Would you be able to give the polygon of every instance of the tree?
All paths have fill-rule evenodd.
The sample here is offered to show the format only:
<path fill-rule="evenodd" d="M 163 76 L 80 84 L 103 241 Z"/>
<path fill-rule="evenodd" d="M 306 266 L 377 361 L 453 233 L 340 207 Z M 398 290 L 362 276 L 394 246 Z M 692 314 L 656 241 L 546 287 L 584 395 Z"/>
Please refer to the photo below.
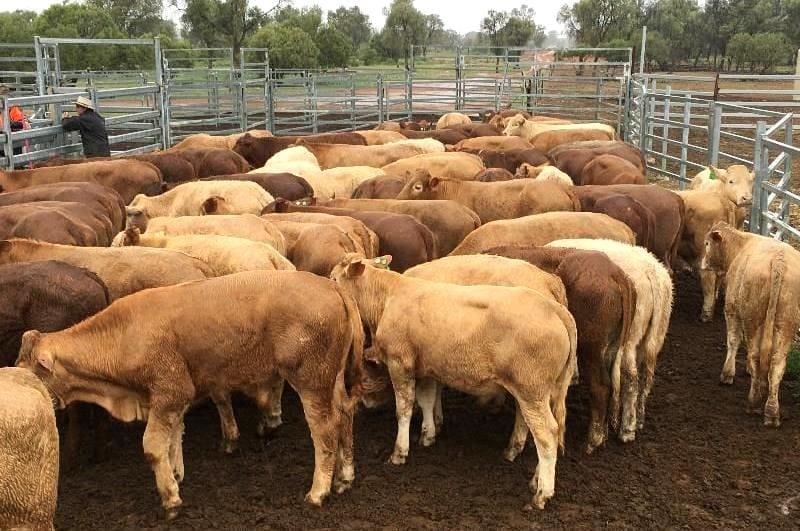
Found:
<path fill-rule="evenodd" d="M 254 47 L 264 47 L 269 49 L 270 67 L 279 69 L 298 68 L 316 68 L 319 64 L 319 58 L 320 52 L 313 40 L 305 31 L 297 27 L 274 23 L 270 23 L 258 30 L 249 42 Z"/>
<path fill-rule="evenodd" d="M 581 44 L 591 46 L 597 46 L 614 38 L 629 38 L 632 31 L 638 25 L 639 7 L 635 0 L 580 0 L 571 6 L 565 5 L 559 10 L 558 21 L 565 25 L 567 32 Z"/>
<path fill-rule="evenodd" d="M 648 30 L 646 41 L 646 60 L 649 65 L 653 60 L 658 64 L 660 69 L 664 70 L 670 64 L 671 52 L 670 42 L 657 30 L 651 32 Z"/>
<path fill-rule="evenodd" d="M 423 56 L 427 56 L 427 47 L 432 44 L 437 37 L 443 32 L 444 28 L 443 22 L 439 15 L 433 14 L 428 15 L 424 15 L 424 29 L 422 41 L 421 43 Z"/>
<path fill-rule="evenodd" d="M 481 23 L 481 29 L 488 39 L 491 46 L 495 47 L 494 53 L 497 55 L 503 52 L 500 48 L 504 45 L 502 33 L 505 26 L 508 20 L 508 13 L 494 10 L 489 10 L 486 16 Z"/>
<path fill-rule="evenodd" d="M 234 61 L 238 63 L 241 47 L 266 20 L 271 11 L 280 8 L 283 0 L 279 0 L 271 9 L 265 12 L 256 7 L 250 7 L 247 0 L 185 0 L 185 6 L 181 18 L 184 28 L 184 33 L 189 39 L 206 47 L 229 46 L 233 48 Z"/>
<path fill-rule="evenodd" d="M 403 56 L 406 70 L 409 66 L 409 55 L 411 46 L 418 43 L 422 40 L 425 29 L 425 16 L 413 6 L 413 0 L 393 0 L 389 8 L 384 10 L 387 16 L 385 24 L 381 34 L 382 47 L 389 56 L 396 59 Z"/>
<path fill-rule="evenodd" d="M 335 11 L 327 11 L 327 24 L 333 28 L 348 36 L 354 47 L 357 48 L 364 44 L 369 42 L 373 29 L 366 14 L 362 13 L 358 6 L 350 8 L 340 7 Z"/>
<path fill-rule="evenodd" d="M 316 43 L 319 50 L 319 62 L 322 67 L 346 67 L 354 51 L 353 45 L 347 35 L 327 24 L 320 28 L 317 34 Z"/>
<path fill-rule="evenodd" d="M 783 34 L 775 32 L 763 32 L 753 35 L 753 42 L 752 55 L 755 60 L 754 62 L 760 65 L 762 74 L 766 73 L 774 69 L 775 65 L 785 61 L 790 51 Z"/>
<path fill-rule="evenodd" d="M 163 9 L 162 0 L 87 0 L 87 4 L 107 11 L 120 30 L 128 36 L 140 36 L 146 33 L 158 34 L 163 27 L 161 14 Z"/>
<path fill-rule="evenodd" d="M 317 5 L 309 8 L 303 8 L 299 10 L 290 5 L 277 10 L 274 18 L 277 23 L 286 26 L 296 27 L 302 29 L 307 35 L 312 36 L 316 34 L 322 22 L 322 10 Z"/>
<path fill-rule="evenodd" d="M 34 23 L 35 34 L 42 36 L 84 38 L 121 38 L 125 36 L 116 25 L 107 11 L 87 4 L 78 4 L 67 3 L 52 5 L 38 16 Z M 62 70 L 73 70 L 113 68 L 134 68 L 136 64 L 131 64 L 127 55 L 131 51 L 113 46 L 83 45 L 84 46 L 66 45 L 60 47 L 59 54 Z"/>
<path fill-rule="evenodd" d="M 32 11 L 17 10 L 12 12 L 0 12 L 0 42 L 11 43 L 19 43 L 32 44 L 35 33 L 34 26 L 37 15 Z M 3 49 L 3 55 L 7 57 L 32 57 L 32 50 L 28 49 Z M 3 64 L 2 68 L 8 70 L 31 70 L 31 62 L 8 62 Z"/>
<path fill-rule="evenodd" d="M 729 40 L 726 51 L 730 62 L 735 64 L 737 72 L 742 65 L 753 59 L 754 44 L 752 35 L 748 33 L 737 33 Z"/>

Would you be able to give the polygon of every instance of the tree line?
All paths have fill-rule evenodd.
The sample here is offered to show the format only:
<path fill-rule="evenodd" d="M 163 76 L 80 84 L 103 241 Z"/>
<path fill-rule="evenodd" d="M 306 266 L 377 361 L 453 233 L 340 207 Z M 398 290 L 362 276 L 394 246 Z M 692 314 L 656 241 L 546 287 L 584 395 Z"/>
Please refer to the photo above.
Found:
<path fill-rule="evenodd" d="M 0 42 L 30 43 L 34 35 L 57 37 L 112 38 L 161 36 L 164 48 L 232 47 L 237 62 L 242 47 L 268 47 L 272 68 L 334 68 L 385 63 L 409 66 L 411 45 L 419 45 L 423 57 L 433 45 L 484 45 L 499 52 L 505 47 L 530 47 L 574 45 L 593 47 L 639 46 L 641 26 L 648 25 L 647 58 L 649 68 L 666 69 L 681 65 L 719 69 L 745 69 L 764 73 L 794 61 L 794 53 L 800 45 L 800 0 L 664 0 L 578 0 L 561 8 L 558 18 L 570 38 L 570 43 L 536 23 L 534 10 L 524 4 L 509 11 L 488 10 L 484 18 L 476 23 L 476 31 L 465 35 L 446 29 L 439 15 L 420 12 L 411 0 L 394 0 L 383 10 L 387 20 L 379 31 L 358 7 L 343 7 L 325 12 L 318 6 L 296 8 L 287 0 L 276 0 L 263 10 L 251 0 L 166 0 L 180 12 L 180 27 L 162 17 L 165 0 L 84 0 L 53 5 L 39 14 L 25 10 L 0 12 Z M 60 52 L 63 69 L 152 69 L 152 58 L 147 50 L 118 46 L 82 48 L 65 46 Z M 5 63 L 6 70 L 23 66 Z M 23 50 L 16 55 L 31 55 Z"/>
<path fill-rule="evenodd" d="M 800 44 L 800 0 L 706 0 L 702 4 L 695 0 L 579 0 L 561 8 L 558 19 L 578 44 L 595 47 L 640 46 L 641 29 L 645 24 L 648 29 L 646 45 L 648 67 L 664 70 L 683 65 L 717 70 L 744 69 L 763 73 L 771 71 L 778 65 L 793 64 Z"/>

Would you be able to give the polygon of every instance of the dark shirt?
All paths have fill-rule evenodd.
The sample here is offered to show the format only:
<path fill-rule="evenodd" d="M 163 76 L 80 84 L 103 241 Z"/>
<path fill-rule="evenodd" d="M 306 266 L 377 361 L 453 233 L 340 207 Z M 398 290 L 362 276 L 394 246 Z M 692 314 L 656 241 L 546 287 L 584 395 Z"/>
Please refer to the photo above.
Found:
<path fill-rule="evenodd" d="M 65 131 L 79 131 L 83 147 L 84 156 L 88 157 L 99 156 L 110 156 L 110 151 L 104 118 L 90 109 L 79 115 L 62 119 L 62 125 Z"/>

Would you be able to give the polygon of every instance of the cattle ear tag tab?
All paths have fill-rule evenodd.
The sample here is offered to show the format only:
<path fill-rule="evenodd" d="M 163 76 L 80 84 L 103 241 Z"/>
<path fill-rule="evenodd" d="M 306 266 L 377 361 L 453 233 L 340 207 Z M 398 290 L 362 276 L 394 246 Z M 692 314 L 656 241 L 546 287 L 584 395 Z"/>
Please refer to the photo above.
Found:
<path fill-rule="evenodd" d="M 717 179 L 716 173 L 715 172 L 713 168 L 709 167 L 709 178 L 710 180 L 714 180 Z"/>
<path fill-rule="evenodd" d="M 389 260 L 385 257 L 378 257 L 373 260 L 375 267 L 389 270 Z"/>

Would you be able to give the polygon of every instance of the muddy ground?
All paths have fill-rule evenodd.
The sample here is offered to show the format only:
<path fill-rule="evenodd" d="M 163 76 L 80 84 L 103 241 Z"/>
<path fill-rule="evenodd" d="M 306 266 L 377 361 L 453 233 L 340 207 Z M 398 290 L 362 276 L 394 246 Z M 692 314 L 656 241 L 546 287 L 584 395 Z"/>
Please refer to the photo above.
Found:
<path fill-rule="evenodd" d="M 445 430 L 433 448 L 413 447 L 407 464 L 401 468 L 386 464 L 396 431 L 393 410 L 360 411 L 356 423 L 357 480 L 351 492 L 331 498 L 323 509 L 306 508 L 302 500 L 312 476 L 312 446 L 296 395 L 284 395 L 284 426 L 263 450 L 255 435 L 256 410 L 242 400 L 236 411 L 243 433 L 239 452 L 229 457 L 217 451 L 220 436 L 216 412 L 208 405 L 187 414 L 185 443 L 186 475 L 181 492 L 184 503 L 182 514 L 169 526 L 163 519 L 152 475 L 141 451 L 142 426 L 114 426 L 112 457 L 98 464 L 87 464 L 62 476 L 56 524 L 58 529 L 357 529 L 618 528 L 725 528 L 798 529 L 800 522 L 800 417 L 797 413 L 799 387 L 797 381 L 784 381 L 781 397 L 783 424 L 778 430 L 763 428 L 760 417 L 746 413 L 747 379 L 740 354 L 735 385 L 722 387 L 717 378 L 724 355 L 724 323 L 719 313 L 713 324 L 699 324 L 701 297 L 693 278 L 685 275 L 677 277 L 677 305 L 658 369 L 645 429 L 633 444 L 623 445 L 614 440 L 590 457 L 581 452 L 587 417 L 586 394 L 575 388 L 570 392 L 566 455 L 558 459 L 556 495 L 544 511 L 525 512 L 521 509 L 529 500 L 527 484 L 537 457 L 530 445 L 516 463 L 510 465 L 500 458 L 514 419 L 510 412 L 498 415 L 477 410 L 471 399 L 450 391 L 444 396 Z M 419 420 L 416 416 L 411 435 L 418 434 Z"/>

